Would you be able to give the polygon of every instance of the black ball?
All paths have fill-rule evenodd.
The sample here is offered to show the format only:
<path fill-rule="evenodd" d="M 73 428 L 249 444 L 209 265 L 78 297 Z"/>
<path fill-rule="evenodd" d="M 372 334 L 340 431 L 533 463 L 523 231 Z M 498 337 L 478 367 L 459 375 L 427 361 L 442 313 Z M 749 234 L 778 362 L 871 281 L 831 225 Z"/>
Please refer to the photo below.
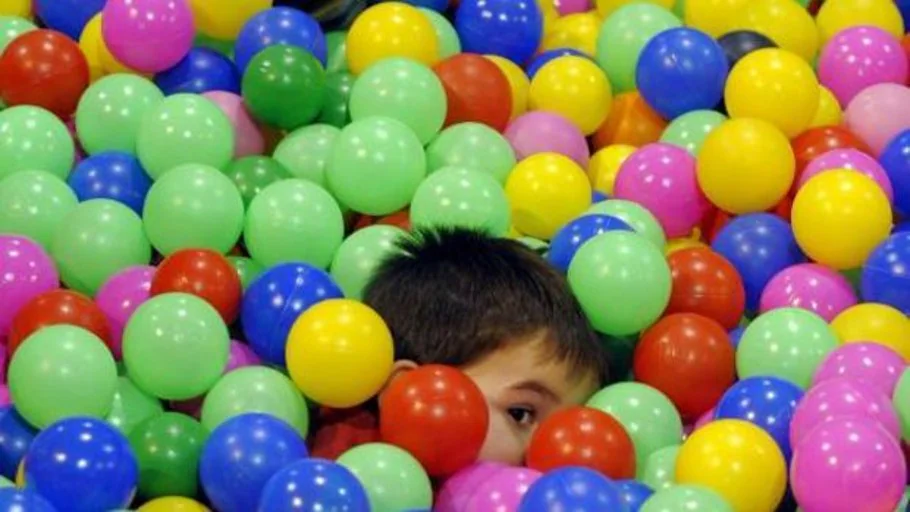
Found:
<path fill-rule="evenodd" d="M 717 40 L 723 49 L 730 65 L 731 69 L 737 62 L 750 53 L 763 48 L 777 48 L 777 44 L 772 40 L 766 36 L 757 32 L 746 30 L 728 32 Z"/>

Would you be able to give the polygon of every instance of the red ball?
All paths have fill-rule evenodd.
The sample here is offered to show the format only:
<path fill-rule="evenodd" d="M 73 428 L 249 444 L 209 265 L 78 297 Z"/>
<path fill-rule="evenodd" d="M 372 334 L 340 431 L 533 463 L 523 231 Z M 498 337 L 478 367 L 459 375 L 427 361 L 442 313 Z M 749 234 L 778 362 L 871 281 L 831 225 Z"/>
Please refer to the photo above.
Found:
<path fill-rule="evenodd" d="M 608 414 L 599 410 L 586 407 L 574 406 L 555 413 L 542 422 L 532 436 L 526 456 L 527 467 L 543 472 L 566 466 L 581 466 L 595 470 L 613 479 L 627 479 L 634 478 L 636 471 L 636 462 L 633 442 L 625 429 L 618 421 Z"/>
<path fill-rule="evenodd" d="M 491 61 L 482 56 L 474 54 L 463 53 L 451 57 L 435 65 L 434 69 L 445 89 L 448 102 L 448 107 L 445 126 L 468 122 L 483 123 L 501 132 L 505 130 L 511 114 L 511 91 L 509 83 L 503 72 Z"/>
<path fill-rule="evenodd" d="M 419 461 L 431 476 L 445 476 L 453 474 L 476 460 L 485 440 L 489 424 L 489 413 L 485 398 L 474 382 L 466 375 L 455 368 L 439 365 L 426 365 L 394 378 L 380 398 L 380 434 L 383 441 L 397 446 L 409 452 Z"/>
<path fill-rule="evenodd" d="M 21 308 L 13 319 L 8 338 L 8 353 L 12 356 L 24 340 L 41 328 L 56 325 L 64 324 L 71 325 L 85 329 L 91 332 L 101 339 L 110 350 L 112 343 L 112 339 L 107 319 L 100 307 L 88 297 L 77 292 L 69 290 L 58 289 L 38 295 Z"/>
<path fill-rule="evenodd" d="M 34 30 L 23 34 L 11 41 L 0 57 L 0 97 L 8 106 L 25 105 L 33 105 L 47 109 L 63 119 L 67 119 L 76 109 L 79 100 L 89 84 L 89 68 L 85 57 L 78 45 L 64 34 L 51 30 Z"/>
<path fill-rule="evenodd" d="M 651 386 L 664 393 L 674 404 L 686 422 L 694 421 L 713 407 L 735 380 L 735 351 L 724 328 L 714 320 L 695 314 L 684 313 L 667 316 L 643 332 L 634 354 L 633 369 L 636 380 Z"/>
<path fill-rule="evenodd" d="M 846 128 L 841 126 L 826 126 L 808 129 L 791 141 L 796 161 L 797 176 L 794 180 L 794 184 L 799 183 L 799 176 L 808 164 L 817 157 L 829 151 L 836 149 L 856 149 L 870 155 L 875 156 L 867 144 Z"/>
<path fill-rule="evenodd" d="M 705 316 L 719 323 L 726 329 L 733 329 L 739 324 L 745 309 L 745 294 L 743 281 L 734 266 L 721 255 L 704 246 L 676 251 L 668 256 L 668 264 L 671 270 L 672 284 L 670 300 L 665 314 L 684 313 L 693 313 Z"/>
<path fill-rule="evenodd" d="M 150 295 L 154 296 L 166 293 L 180 292 L 195 295 L 204 300 L 216 309 L 227 324 L 231 324 L 237 317 L 242 295 L 242 285 L 238 274 L 229 261 L 220 253 L 206 249 L 185 249 L 173 253 L 163 260 L 158 267 L 151 284 Z"/>

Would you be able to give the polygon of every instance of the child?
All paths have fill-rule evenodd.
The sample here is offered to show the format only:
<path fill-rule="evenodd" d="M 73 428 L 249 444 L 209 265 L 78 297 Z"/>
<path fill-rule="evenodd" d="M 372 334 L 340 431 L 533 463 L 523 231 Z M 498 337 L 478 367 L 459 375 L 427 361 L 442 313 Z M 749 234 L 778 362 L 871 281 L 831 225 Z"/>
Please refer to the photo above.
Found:
<path fill-rule="evenodd" d="M 520 466 L 531 435 L 540 422 L 560 408 L 584 403 L 607 379 L 607 361 L 604 348 L 583 315 L 564 278 L 536 254 L 519 243 L 463 229 L 444 229 L 436 231 L 421 231 L 399 243 L 400 251 L 383 263 L 365 292 L 364 301 L 385 319 L 395 339 L 396 362 L 390 379 L 422 364 L 435 363 L 458 367 L 474 380 L 486 398 L 490 412 L 490 428 L 479 458 Z M 378 440 L 375 418 L 363 411 L 334 411 L 322 419 L 328 422 L 314 437 L 314 456 L 335 458 L 352 445 Z"/>

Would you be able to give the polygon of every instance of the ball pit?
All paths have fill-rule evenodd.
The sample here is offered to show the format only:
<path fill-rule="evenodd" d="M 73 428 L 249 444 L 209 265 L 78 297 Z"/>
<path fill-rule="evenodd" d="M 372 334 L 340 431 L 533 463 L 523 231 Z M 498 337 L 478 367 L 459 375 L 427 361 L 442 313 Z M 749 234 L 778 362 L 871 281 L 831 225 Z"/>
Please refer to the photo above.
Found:
<path fill-rule="evenodd" d="M 36 511 L 232 512 L 302 510 L 497 512 L 592 510 L 627 512 L 898 512 L 907 507 L 910 430 L 910 31 L 907 0 L 526 0 L 7 0 L 0 3 L 0 509 Z M 400 252 L 413 231 L 445 226 L 471 228 L 525 244 L 562 277 L 603 346 L 611 378 L 556 406 L 491 394 L 471 367 L 396 360 L 397 327 L 363 302 L 387 258 Z M 521 450 L 510 464 L 484 459 L 504 424 Z"/>

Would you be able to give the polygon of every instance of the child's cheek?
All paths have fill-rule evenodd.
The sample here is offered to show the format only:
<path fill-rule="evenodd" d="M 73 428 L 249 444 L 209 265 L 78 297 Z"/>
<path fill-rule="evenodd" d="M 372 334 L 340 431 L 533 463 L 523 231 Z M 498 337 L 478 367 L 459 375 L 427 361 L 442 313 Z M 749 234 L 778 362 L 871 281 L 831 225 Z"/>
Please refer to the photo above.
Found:
<path fill-rule="evenodd" d="M 505 413 L 491 408 L 490 415 L 490 422 L 487 436 L 479 456 L 479 460 L 498 462 L 515 466 L 523 465 L 526 446 L 530 436 L 517 430 L 512 426 L 510 418 Z"/>

